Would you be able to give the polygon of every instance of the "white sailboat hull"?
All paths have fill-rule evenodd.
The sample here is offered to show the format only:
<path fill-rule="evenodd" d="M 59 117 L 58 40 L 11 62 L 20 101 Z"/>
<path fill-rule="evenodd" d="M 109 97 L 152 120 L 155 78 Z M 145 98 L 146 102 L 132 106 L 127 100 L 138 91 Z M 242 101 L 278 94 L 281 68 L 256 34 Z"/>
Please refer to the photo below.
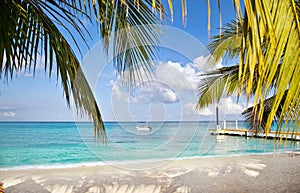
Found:
<path fill-rule="evenodd" d="M 146 125 L 147 126 L 136 126 L 136 130 L 139 131 L 151 131 L 152 128 L 151 127 Z"/>

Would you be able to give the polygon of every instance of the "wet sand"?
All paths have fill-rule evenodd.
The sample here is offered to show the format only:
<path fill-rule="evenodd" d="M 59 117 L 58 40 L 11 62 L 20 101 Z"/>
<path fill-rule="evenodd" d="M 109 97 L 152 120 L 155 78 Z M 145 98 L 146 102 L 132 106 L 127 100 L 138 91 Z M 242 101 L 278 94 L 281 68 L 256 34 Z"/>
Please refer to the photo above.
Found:
<path fill-rule="evenodd" d="M 210 158 L 202 158 L 175 160 L 166 162 L 161 161 L 142 163 L 136 163 L 120 165 L 104 165 L 57 169 L 31 169 L 0 171 L 0 181 L 4 182 L 5 193 L 19 192 L 50 193 L 48 192 L 61 193 L 82 193 L 86 192 L 95 193 L 141 193 L 164 192 L 168 193 L 175 192 L 179 193 L 200 192 L 300 192 L 300 154 L 281 153 L 283 154 L 254 155 Z"/>

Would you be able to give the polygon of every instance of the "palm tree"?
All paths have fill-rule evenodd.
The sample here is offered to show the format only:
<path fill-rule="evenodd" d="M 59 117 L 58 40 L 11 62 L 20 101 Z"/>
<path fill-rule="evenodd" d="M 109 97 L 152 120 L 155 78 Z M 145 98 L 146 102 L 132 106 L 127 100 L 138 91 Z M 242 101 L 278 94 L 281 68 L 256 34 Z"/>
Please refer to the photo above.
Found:
<path fill-rule="evenodd" d="M 80 48 L 72 32 L 76 31 L 83 41 L 87 44 L 85 37 L 90 35 L 79 18 L 84 17 L 91 21 L 95 20 L 100 28 L 100 35 L 107 51 L 111 42 L 113 46 L 115 65 L 119 73 L 128 71 L 132 74 L 139 74 L 140 70 L 147 71 L 151 70 L 151 60 L 155 57 L 157 50 L 159 28 L 151 24 L 157 24 L 159 20 L 152 11 L 151 7 L 155 8 L 164 18 L 164 10 L 160 2 L 147 0 L 140 1 L 132 0 L 122 1 L 124 0 L 91 1 L 79 0 L 75 1 L 71 0 L 2 0 L 0 3 L 0 33 L 1 37 L 0 46 L 0 76 L 6 80 L 13 77 L 13 74 L 19 71 L 33 70 L 35 72 L 39 55 L 43 55 L 45 59 L 42 64 L 50 77 L 56 67 L 56 74 L 60 78 L 63 88 L 66 101 L 70 107 L 70 97 L 72 96 L 77 109 L 82 113 L 87 114 L 94 122 L 94 133 L 98 138 L 106 136 L 103 121 L 96 101 L 85 77 L 80 67 L 80 64 L 71 46 L 60 29 L 65 30 L 75 44 L 77 48 L 80 52 Z M 130 76 L 132 82 L 135 76 Z"/>
<path fill-rule="evenodd" d="M 241 0 L 234 0 L 233 5 L 236 10 L 238 20 L 241 21 L 240 25 L 236 25 L 234 33 L 232 29 L 230 33 L 220 34 L 219 36 L 223 43 L 217 44 L 218 50 L 212 54 L 218 59 L 225 54 L 230 56 L 239 58 L 239 64 L 234 69 L 238 71 L 237 76 L 228 69 L 221 69 L 220 72 L 216 71 L 209 74 L 210 78 L 203 81 L 204 85 L 199 87 L 200 92 L 204 94 L 200 96 L 198 108 L 218 100 L 225 88 L 230 95 L 236 90 L 238 98 L 244 92 L 248 98 L 252 97 L 255 104 L 251 110 L 252 117 L 261 125 L 263 124 L 267 135 L 274 119 L 278 119 L 278 126 L 281 122 L 285 122 L 284 128 L 287 127 L 289 120 L 296 120 L 295 131 L 298 132 L 299 128 L 299 109 L 300 105 L 299 100 L 300 93 L 299 80 L 300 67 L 299 63 L 300 57 L 300 4 L 299 0 L 290 0 L 286 1 L 276 0 L 264 0 L 258 1 L 248 0 L 244 0 L 244 10 L 242 15 Z M 229 84 L 220 83 L 225 76 L 228 83 L 228 77 L 233 81 Z M 183 4 L 183 16 L 186 16 L 186 3 L 182 0 Z M 210 17 L 210 0 L 207 0 L 208 9 L 208 19 Z M 215 82 L 209 87 L 204 87 L 212 82 Z M 270 100 L 268 97 L 272 92 L 274 93 Z M 210 30 L 210 21 L 208 20 L 208 30 Z M 220 11 L 220 1 L 218 0 L 218 7 Z M 218 88 L 223 86 L 223 89 Z"/>
<path fill-rule="evenodd" d="M 87 32 L 77 16 L 79 15 L 90 19 L 94 18 L 100 26 L 100 34 L 107 50 L 111 41 L 114 47 L 115 65 L 119 73 L 126 71 L 130 72 L 130 80 L 134 82 L 139 70 L 146 71 L 152 70 L 150 60 L 156 55 L 159 29 L 155 26 L 143 25 L 159 23 L 155 13 L 159 12 L 160 17 L 164 18 L 164 8 L 160 0 L 122 0 L 90 1 L 80 0 L 76 1 L 70 0 L 2 0 L 0 4 L 1 15 L 0 20 L 1 41 L 0 46 L 0 75 L 7 79 L 17 71 L 31 69 L 35 70 L 38 53 L 45 55 L 44 65 L 50 76 L 54 65 L 62 83 L 67 103 L 70 104 L 70 96 L 72 95 L 77 108 L 83 113 L 87 114 L 94 120 L 95 136 L 105 136 L 105 131 L 100 112 L 95 99 L 80 67 L 78 60 L 69 44 L 57 26 L 64 28 L 69 34 L 80 51 L 79 46 L 68 27 L 71 26 L 84 39 Z M 292 112 L 298 112 L 300 91 L 299 84 L 300 64 L 299 66 L 300 51 L 299 47 L 300 43 L 299 0 L 282 1 L 278 0 L 264 0 L 258 1 L 244 0 L 244 17 L 241 12 L 241 0 L 234 0 L 233 4 L 237 11 L 238 18 L 241 22 L 241 28 L 238 75 L 238 97 L 244 90 L 247 96 L 253 95 L 255 105 L 252 111 L 261 123 L 264 112 L 264 103 L 275 82 L 276 95 L 266 122 L 267 133 L 271 125 L 280 104 L 282 104 L 282 112 L 279 117 L 279 121 L 282 121 L 291 115 L 298 121 L 299 115 Z M 187 14 L 186 0 L 182 0 L 182 15 L 184 24 Z M 172 0 L 168 0 L 171 16 L 173 15 L 173 9 Z M 210 15 L 210 1 L 207 0 L 208 8 L 208 15 Z M 220 9 L 220 0 L 218 4 Z"/>
<path fill-rule="evenodd" d="M 224 56 L 235 58 L 240 57 L 240 64 L 230 67 L 226 67 L 216 70 L 204 75 L 199 88 L 200 96 L 198 106 L 200 108 L 219 100 L 223 94 L 228 95 L 236 94 L 238 96 L 245 94 L 249 97 L 254 98 L 254 106 L 246 110 L 243 114 L 256 130 L 262 127 L 267 134 L 274 120 L 278 120 L 278 130 L 280 129 L 281 122 L 285 121 L 284 128 L 288 127 L 288 132 L 293 124 L 288 124 L 290 120 L 296 121 L 293 131 L 298 132 L 299 126 L 299 76 L 295 73 L 299 73 L 299 28 L 297 27 L 300 10 L 300 5 L 299 1 L 281 2 L 274 1 L 274 6 L 269 6 L 270 1 L 252 2 L 245 1 L 246 10 L 244 18 L 240 18 L 241 23 L 234 21 L 226 26 L 221 35 L 214 37 L 214 41 L 209 46 L 212 54 L 217 60 Z M 261 6 L 269 7 L 270 12 L 264 13 L 258 7 L 255 11 L 253 6 Z M 284 14 L 285 21 L 280 21 L 278 18 L 280 14 Z M 274 33 L 275 37 L 271 36 L 267 33 Z M 275 47 L 272 41 L 278 42 Z M 271 57 L 272 54 L 277 54 L 276 57 Z M 270 17 L 268 21 L 263 17 Z M 257 14 L 266 14 L 258 17 Z M 282 9 L 276 9 L 278 5 Z M 291 55 L 296 56 L 291 59 Z M 292 69 L 292 71 L 287 70 Z"/>
<path fill-rule="evenodd" d="M 242 23 L 242 36 L 239 69 L 239 88 L 238 95 L 240 95 L 242 85 L 247 85 L 245 91 L 248 97 L 253 93 L 254 106 L 252 111 L 261 123 L 264 113 L 264 106 L 270 92 L 275 88 L 276 95 L 274 95 L 272 106 L 265 124 L 265 130 L 267 135 L 275 116 L 279 109 L 281 109 L 281 113 L 278 119 L 279 124 L 285 121 L 285 129 L 289 120 L 296 120 L 296 133 L 299 128 L 299 101 L 300 91 L 299 87 L 300 59 L 300 35 L 299 10 L 300 4 L 299 0 L 279 1 L 281 0 L 264 0 L 258 1 L 244 0 L 245 7 L 244 16 L 242 17 L 240 6 L 237 4 L 238 17 Z M 247 75 L 246 71 L 249 71 L 249 75 Z"/>

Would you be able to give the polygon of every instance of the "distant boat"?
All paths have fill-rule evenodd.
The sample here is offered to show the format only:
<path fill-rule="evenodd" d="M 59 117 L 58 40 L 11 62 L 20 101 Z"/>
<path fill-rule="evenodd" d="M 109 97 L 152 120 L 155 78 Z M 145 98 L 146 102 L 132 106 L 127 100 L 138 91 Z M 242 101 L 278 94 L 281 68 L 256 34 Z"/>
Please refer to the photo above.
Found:
<path fill-rule="evenodd" d="M 137 125 L 136 128 L 137 131 L 151 131 L 152 129 L 149 125 L 145 124 L 139 124 L 141 125 Z"/>

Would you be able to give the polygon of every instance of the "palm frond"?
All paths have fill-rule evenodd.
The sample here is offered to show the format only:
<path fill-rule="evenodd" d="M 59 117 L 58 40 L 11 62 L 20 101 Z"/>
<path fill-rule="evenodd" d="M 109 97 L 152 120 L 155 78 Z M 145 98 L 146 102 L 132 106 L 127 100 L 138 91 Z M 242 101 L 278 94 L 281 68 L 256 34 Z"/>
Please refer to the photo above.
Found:
<path fill-rule="evenodd" d="M 224 67 L 204 74 L 200 75 L 200 82 L 199 82 L 197 90 L 199 94 L 199 98 L 198 103 L 196 109 L 204 108 L 205 107 L 209 105 L 214 103 L 218 103 L 224 94 L 228 96 L 238 92 L 237 91 L 239 85 L 238 82 L 238 66 L 239 68 L 238 64 L 237 66 L 228 67 Z"/>
<path fill-rule="evenodd" d="M 241 46 L 242 35 L 241 22 L 233 20 L 232 19 L 231 23 L 227 23 L 224 28 L 221 28 L 222 32 L 220 35 L 217 35 L 212 37 L 213 41 L 207 46 L 215 60 L 218 61 L 223 57 L 225 57 L 235 59 L 239 57 L 241 49 L 240 44 Z"/>
<path fill-rule="evenodd" d="M 124 74 L 124 72 L 129 72 L 129 82 L 133 82 L 133 83 L 141 81 L 142 79 L 141 73 L 146 72 L 152 72 L 153 68 L 153 61 L 157 56 L 158 50 L 157 46 L 159 42 L 158 38 L 158 34 L 160 34 L 160 29 L 158 25 L 154 25 L 159 22 L 153 13 L 152 13 L 147 4 L 147 0 L 145 3 L 141 1 L 139 10 L 135 8 L 133 1 L 127 1 L 127 4 L 120 5 L 117 9 L 121 10 L 116 16 L 116 24 L 113 36 L 114 37 L 113 42 L 115 47 L 114 50 L 114 63 L 117 70 L 120 74 Z M 128 7 L 128 15 L 124 22 L 122 22 L 124 19 L 122 13 L 126 11 L 126 7 Z M 161 7 L 157 7 L 156 10 L 161 9 Z"/>
<path fill-rule="evenodd" d="M 258 135 L 258 133 L 265 133 L 264 127 L 265 129 L 267 118 L 268 120 L 268 114 L 270 113 L 272 106 L 273 101 L 275 97 L 276 96 L 274 96 L 270 98 L 265 100 L 263 105 L 259 104 L 255 105 L 258 106 L 255 108 L 264 108 L 264 112 L 262 120 L 259 120 L 257 116 L 258 115 L 253 112 L 254 107 L 247 108 L 242 114 L 244 115 L 245 119 L 249 124 L 249 128 L 256 134 L 254 135 Z M 276 120 L 280 117 L 281 111 L 281 107 L 276 113 L 276 115 L 273 121 L 273 124 L 275 124 Z M 284 102 L 283 100 L 282 103 Z"/>
<path fill-rule="evenodd" d="M 238 92 L 240 88 L 238 75 L 239 69 L 239 65 L 236 65 L 228 67 L 223 67 L 200 75 L 200 79 L 197 90 L 199 95 L 199 98 L 197 108 L 202 108 L 207 106 L 211 104 L 218 103 L 220 99 L 224 96 L 238 96 Z M 243 84 L 241 89 L 244 94 L 246 94 L 245 89 L 246 91 L 247 84 Z M 257 82 L 257 78 L 254 82 L 254 89 Z M 256 68 L 255 73 L 257 77 L 258 71 Z M 250 75 L 249 71 L 247 71 L 245 75 Z M 252 97 L 254 95 L 254 91 L 251 94 Z M 272 91 L 274 93 L 274 87 Z M 270 93 L 271 95 L 271 90 Z"/>
<path fill-rule="evenodd" d="M 283 130 L 283 133 L 287 132 L 291 132 L 295 134 L 298 132 L 297 128 L 298 127 L 294 125 L 299 121 L 299 99 L 295 98 L 296 105 L 292 104 L 290 106 L 292 112 L 291 114 L 287 114 L 283 112 L 283 109 L 285 102 L 286 95 L 288 91 L 285 91 L 284 97 L 280 103 L 278 110 L 277 110 L 273 121 L 272 124 L 273 125 L 277 127 L 277 137 L 283 137 L 285 136 L 279 133 Z M 274 95 L 264 101 L 263 105 L 259 104 L 256 105 L 258 109 L 260 108 L 264 108 L 264 113 L 261 120 L 258 119 L 257 114 L 253 113 L 253 109 L 256 107 L 251 107 L 247 109 L 242 113 L 244 116 L 246 120 L 246 121 L 251 124 L 249 126 L 251 130 L 255 132 L 256 135 L 261 132 L 267 132 L 265 129 L 269 114 L 272 109 L 273 104 L 276 97 L 276 95 Z M 282 114 L 284 114 L 284 120 L 286 120 L 285 125 L 279 124 L 283 121 L 279 121 L 280 117 L 281 119 Z M 293 108 L 293 106 L 295 106 L 298 108 Z"/>
<path fill-rule="evenodd" d="M 0 18 L 0 32 L 2 41 L 0 43 L 0 74 L 6 79 L 13 76 L 14 72 L 33 69 L 35 71 L 39 55 L 43 55 L 45 58 L 42 64 L 48 72 L 50 77 L 53 70 L 53 66 L 56 65 L 56 69 L 57 77 L 60 78 L 68 106 L 70 105 L 70 96 L 73 95 L 74 102 L 79 111 L 85 113 L 94 120 L 95 135 L 105 137 L 105 131 L 100 112 L 95 99 L 85 78 L 80 68 L 80 64 L 67 41 L 58 29 L 54 23 L 61 18 L 65 18 L 69 24 L 73 25 L 78 33 L 82 33 L 81 28 L 80 29 L 72 18 L 76 17 L 66 9 L 60 7 L 54 2 L 47 4 L 43 1 L 0 1 L 0 8 L 2 12 Z M 54 12 L 51 19 L 45 12 Z M 61 22 L 60 25 L 67 28 Z M 52 10 L 54 5 L 56 11 Z"/>
<path fill-rule="evenodd" d="M 255 105 L 252 109 L 253 117 L 256 117 L 257 123 L 252 123 L 261 125 L 263 121 L 264 128 L 267 134 L 273 121 L 277 119 L 280 126 L 283 121 L 286 128 L 288 121 L 299 121 L 298 113 L 299 111 L 299 85 L 300 79 L 298 75 L 299 71 L 300 38 L 299 17 L 299 1 L 275 1 L 267 0 L 259 1 L 244 0 L 245 5 L 244 16 L 241 13 L 240 0 L 235 0 L 234 4 L 237 10 L 240 23 L 232 21 L 232 24 L 227 24 L 222 35 L 213 37 L 216 40 L 209 45 L 212 54 L 217 60 L 224 56 L 231 58 L 240 57 L 238 76 L 238 97 L 243 93 L 247 94 L 249 99 L 253 95 Z M 272 107 L 270 111 L 264 112 L 270 104 Z M 269 94 L 273 95 L 272 100 L 268 100 Z M 220 84 L 220 91 L 224 86 L 224 84 Z M 207 87 L 215 85 L 207 83 Z M 222 96 L 218 92 L 215 96 Z M 299 130 L 299 123 L 298 126 L 296 130 Z M 266 114 L 268 118 L 266 122 Z M 217 92 L 215 87 L 214 92 Z M 215 78 L 215 81 L 219 80 Z"/>
<path fill-rule="evenodd" d="M 0 30 L 1 34 L 0 51 L 0 71 L 0 77 L 2 76 L 6 79 L 13 77 L 14 72 L 24 70 L 32 70 L 35 72 L 39 55 L 45 56 L 45 60 L 42 64 L 49 73 L 49 78 L 56 64 L 56 69 L 57 77 L 61 79 L 63 90 L 68 106 L 70 105 L 70 96 L 72 95 L 76 106 L 79 112 L 89 115 L 94 120 L 95 137 L 105 136 L 105 129 L 97 103 L 80 67 L 80 64 L 69 44 L 57 26 L 63 28 L 70 36 L 78 50 L 80 51 L 80 47 L 70 27 L 74 29 L 86 44 L 85 35 L 89 33 L 80 20 L 78 16 L 85 17 L 91 21 L 95 19 L 98 23 L 100 28 L 100 35 L 107 51 L 112 40 L 113 49 L 115 54 L 115 65 L 119 73 L 129 71 L 133 76 L 142 70 L 148 72 L 151 68 L 151 61 L 156 56 L 158 39 L 159 27 L 152 24 L 158 24 L 158 20 L 155 14 L 151 12 L 151 0 L 137 1 L 131 0 L 123 1 L 115 0 L 99 1 L 48 0 L 50 1 L 34 0 L 17 0 L 15 1 L 0 1 L 0 8 L 2 12 L 0 18 Z M 164 17 L 164 9 L 160 1 L 157 0 L 156 9 L 159 11 L 162 18 Z"/>
<path fill-rule="evenodd" d="M 112 47 L 114 59 L 113 57 L 114 65 L 120 75 L 123 75 L 125 71 L 130 74 L 128 82 L 133 83 L 137 82 L 142 77 L 141 73 L 147 73 L 152 72 L 152 61 L 157 57 L 159 40 L 157 36 L 161 34 L 159 23 L 159 19 L 165 19 L 165 8 L 160 0 L 114 0 L 116 1 L 109 0 L 101 1 L 103 0 L 93 1 L 81 1 L 77 2 L 72 0 L 68 0 L 68 2 L 77 8 L 80 3 L 82 11 L 90 7 L 94 7 L 88 12 L 91 17 L 94 15 L 96 20 L 99 21 L 101 39 L 106 50 L 109 51 L 111 45 Z M 157 13 L 159 13 L 159 17 L 157 17 Z"/>
<path fill-rule="evenodd" d="M 299 1 L 276 1 L 266 0 L 258 1 L 244 0 L 245 7 L 244 26 L 240 66 L 245 66 L 244 71 L 240 68 L 239 77 L 240 85 L 247 81 L 247 87 L 246 92 L 249 96 L 255 89 L 254 104 L 263 104 L 267 97 L 268 92 L 276 78 L 276 96 L 273 101 L 271 109 L 265 127 L 267 133 L 270 128 L 277 111 L 285 95 L 286 89 L 288 88 L 279 121 L 279 125 L 282 121 L 290 121 L 284 120 L 285 114 L 293 114 L 292 109 L 299 108 L 298 106 L 289 106 L 292 104 L 297 105 L 292 101 L 300 96 L 298 90 L 300 79 L 298 75 L 300 72 L 299 62 L 300 56 L 300 35 L 298 26 L 299 16 L 293 5 L 299 3 Z M 264 108 L 260 108 L 254 106 L 253 112 L 257 114 L 258 119 L 261 121 L 264 114 Z M 256 89 L 253 88 L 253 83 L 255 78 L 259 78 L 258 79 Z M 250 75 L 246 77 L 244 72 L 249 68 Z M 275 76 L 280 62 L 281 64 L 278 76 Z M 257 67 L 259 76 L 256 77 L 254 72 Z M 261 45 L 265 42 L 265 46 Z M 246 44 L 247 40 L 250 43 Z"/>
<path fill-rule="evenodd" d="M 112 46 L 113 54 L 113 63 L 119 75 L 129 74 L 127 83 L 134 83 L 142 81 L 142 74 L 147 74 L 153 70 L 153 60 L 157 57 L 158 49 L 157 45 L 159 44 L 158 36 L 161 33 L 157 13 L 159 13 L 160 19 L 165 19 L 165 8 L 160 0 L 109 0 L 87 1 L 59 0 L 63 5 L 66 1 L 67 4 L 73 6 L 76 13 L 78 13 L 78 7 L 81 12 L 85 11 L 91 18 L 94 16 L 99 23 L 100 31 L 100 37 L 107 53 Z"/>

